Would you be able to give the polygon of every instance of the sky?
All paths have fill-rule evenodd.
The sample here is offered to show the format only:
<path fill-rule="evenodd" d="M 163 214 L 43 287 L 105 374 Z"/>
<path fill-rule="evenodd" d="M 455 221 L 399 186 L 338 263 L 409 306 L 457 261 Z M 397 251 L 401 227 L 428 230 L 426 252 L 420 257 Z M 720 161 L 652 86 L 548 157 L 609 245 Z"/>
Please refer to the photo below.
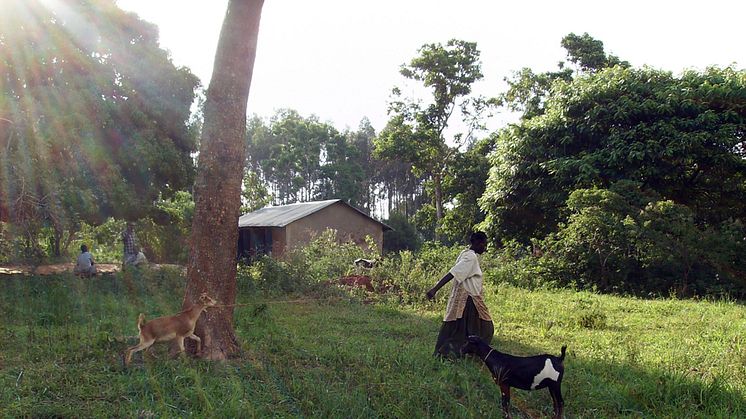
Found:
<path fill-rule="evenodd" d="M 267 118 L 280 108 L 292 108 L 307 116 L 313 114 L 341 129 L 356 129 L 363 117 L 367 117 L 379 132 L 387 121 L 387 103 L 392 87 L 401 85 L 406 94 L 421 94 L 399 74 L 399 67 L 416 56 L 418 48 L 427 43 L 444 43 L 453 38 L 476 42 L 480 51 L 484 78 L 474 86 L 474 93 L 492 98 L 506 89 L 504 78 L 525 66 L 540 71 L 554 70 L 559 61 L 567 59 L 559 41 L 569 33 L 587 33 L 603 42 L 607 51 L 637 66 L 645 65 L 678 73 L 685 69 L 703 69 L 710 65 L 746 67 L 746 24 L 746 0 L 677 1 L 661 0 L 594 1 L 410 0 L 265 0 L 261 21 L 258 48 L 247 111 Z M 228 0 L 116 0 L 121 8 L 159 26 L 161 47 L 169 50 L 176 65 L 189 67 L 205 84 L 209 83 L 215 51 Z M 495 116 L 489 123 L 495 129 L 512 118 L 504 114 Z"/>

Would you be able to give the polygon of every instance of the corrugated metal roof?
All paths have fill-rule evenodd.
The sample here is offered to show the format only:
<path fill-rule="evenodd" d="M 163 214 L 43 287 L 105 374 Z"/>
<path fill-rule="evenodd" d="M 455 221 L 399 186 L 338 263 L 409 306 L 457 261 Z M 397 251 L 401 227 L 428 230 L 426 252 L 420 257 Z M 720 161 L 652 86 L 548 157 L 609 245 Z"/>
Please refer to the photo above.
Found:
<path fill-rule="evenodd" d="M 263 208 L 253 212 L 242 215 L 239 219 L 239 228 L 248 227 L 284 227 L 297 220 L 305 217 L 322 209 L 339 202 L 357 211 L 364 216 L 382 225 L 386 231 L 391 229 L 391 228 L 367 215 L 361 211 L 351 206 L 340 199 L 331 199 L 333 200 L 316 201 Z"/>

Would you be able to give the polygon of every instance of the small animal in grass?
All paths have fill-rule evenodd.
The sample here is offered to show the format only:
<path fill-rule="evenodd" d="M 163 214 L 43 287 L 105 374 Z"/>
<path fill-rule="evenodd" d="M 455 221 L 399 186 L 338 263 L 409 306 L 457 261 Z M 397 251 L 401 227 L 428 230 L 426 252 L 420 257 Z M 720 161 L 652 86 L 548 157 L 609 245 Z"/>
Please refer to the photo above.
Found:
<path fill-rule="evenodd" d="M 139 337 L 140 341 L 138 345 L 128 348 L 124 362 L 125 366 L 129 365 L 133 353 L 146 349 L 157 342 L 176 340 L 180 353 L 184 353 L 184 339 L 189 338 L 196 341 L 197 345 L 197 352 L 201 352 L 201 339 L 194 334 L 196 323 L 202 312 L 208 308 L 216 305 L 217 303 L 214 299 L 210 298 L 206 293 L 202 293 L 197 302 L 189 308 L 173 316 L 160 317 L 147 322 L 145 322 L 145 315 L 141 313 L 138 318 L 137 325 L 139 332 Z"/>
<path fill-rule="evenodd" d="M 369 259 L 357 258 L 354 262 L 355 266 L 359 268 L 362 267 L 362 268 L 371 269 L 376 265 L 377 261 Z"/>
<path fill-rule="evenodd" d="M 478 336 L 469 336 L 467 342 L 461 349 L 462 354 L 470 353 L 479 356 L 488 367 L 496 384 L 500 387 L 502 398 L 502 408 L 505 416 L 510 419 L 510 387 L 526 390 L 532 390 L 548 388 L 553 401 L 554 411 L 554 418 L 561 418 L 563 414 L 564 403 L 561 393 L 561 382 L 564 375 L 564 367 L 563 362 L 567 347 L 562 345 L 560 357 L 547 354 L 525 357 L 514 356 L 500 352 L 491 347 Z"/>

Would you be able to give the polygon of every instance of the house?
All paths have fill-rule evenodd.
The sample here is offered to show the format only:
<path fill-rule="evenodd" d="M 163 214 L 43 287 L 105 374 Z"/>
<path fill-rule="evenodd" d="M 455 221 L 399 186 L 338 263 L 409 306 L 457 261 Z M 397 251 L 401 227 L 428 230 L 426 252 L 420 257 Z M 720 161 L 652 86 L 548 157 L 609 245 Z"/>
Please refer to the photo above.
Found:
<path fill-rule="evenodd" d="M 294 247 L 308 243 L 311 239 L 327 229 L 335 229 L 339 242 L 352 241 L 364 247 L 366 235 L 372 237 L 378 247 L 378 252 L 382 253 L 383 233 L 391 228 L 339 199 L 332 200 L 316 201 L 263 208 L 241 216 L 238 223 L 239 231 L 238 256 L 242 258 L 262 254 L 269 254 L 280 256 Z"/>

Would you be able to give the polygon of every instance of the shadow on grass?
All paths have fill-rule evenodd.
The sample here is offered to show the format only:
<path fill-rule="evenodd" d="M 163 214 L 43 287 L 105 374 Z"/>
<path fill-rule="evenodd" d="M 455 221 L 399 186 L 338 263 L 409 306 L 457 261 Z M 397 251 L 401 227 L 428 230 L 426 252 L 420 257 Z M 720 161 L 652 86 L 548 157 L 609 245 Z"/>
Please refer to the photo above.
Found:
<path fill-rule="evenodd" d="M 219 364 L 189 359 L 165 359 L 162 352 L 123 372 L 119 366 L 120 355 L 129 343 L 121 338 L 136 334 L 135 320 L 138 312 L 147 312 L 149 317 L 172 313 L 180 307 L 184 281 L 179 274 L 135 272 L 87 281 L 64 275 L 40 279 L 4 279 L 0 285 L 0 314 L 5 320 L 0 326 L 0 404 L 9 416 L 286 416 L 363 417 L 500 417 L 500 394 L 480 360 L 442 361 L 431 356 L 440 323 L 439 315 L 388 305 L 368 305 L 337 298 L 344 295 L 326 291 L 318 301 L 269 303 L 263 311 L 254 306 L 236 308 L 236 329 L 244 348 L 243 358 Z M 610 362 L 589 357 L 570 346 L 563 389 L 568 417 L 662 416 L 667 417 L 746 417 L 745 397 L 722 380 L 696 377 L 692 371 L 660 371 L 632 363 Z M 515 390 L 513 400 L 515 417 L 533 417 L 551 414 L 551 400 L 545 390 L 530 392 Z M 532 355 L 547 351 L 497 337 L 492 345 L 501 351 L 517 355 Z M 250 303 L 259 297 L 242 294 L 240 302 Z M 561 341 L 548 351 L 558 354 Z"/>
<path fill-rule="evenodd" d="M 436 316 L 424 316 L 395 309 L 338 304 L 331 309 L 316 306 L 273 309 L 265 318 L 257 319 L 242 317 L 238 325 L 239 332 L 265 363 L 269 363 L 290 387 L 300 404 L 297 408 L 309 414 L 318 413 L 316 406 L 355 405 L 355 400 L 367 400 L 358 406 L 375 415 L 408 414 L 451 417 L 458 416 L 499 415 L 499 392 L 480 362 L 470 360 L 446 362 L 430 357 L 440 322 Z M 610 363 L 586 358 L 572 349 L 566 361 L 567 371 L 563 386 L 568 415 L 589 417 L 648 416 L 728 417 L 741 416 L 745 408 L 744 396 L 719 379 L 708 381 L 674 371 L 660 371 L 624 363 Z M 526 416 L 551 415 L 551 399 L 545 390 L 530 393 L 516 390 L 514 406 Z M 515 355 L 532 355 L 546 352 L 536 348 L 502 340 L 498 337 L 492 345 Z M 341 384 L 334 391 L 325 386 L 331 397 L 312 390 L 320 382 Z M 317 377 L 304 385 L 305 379 L 298 377 L 299 371 L 313 372 Z M 562 342 L 557 341 L 556 350 L 557 355 Z"/>

